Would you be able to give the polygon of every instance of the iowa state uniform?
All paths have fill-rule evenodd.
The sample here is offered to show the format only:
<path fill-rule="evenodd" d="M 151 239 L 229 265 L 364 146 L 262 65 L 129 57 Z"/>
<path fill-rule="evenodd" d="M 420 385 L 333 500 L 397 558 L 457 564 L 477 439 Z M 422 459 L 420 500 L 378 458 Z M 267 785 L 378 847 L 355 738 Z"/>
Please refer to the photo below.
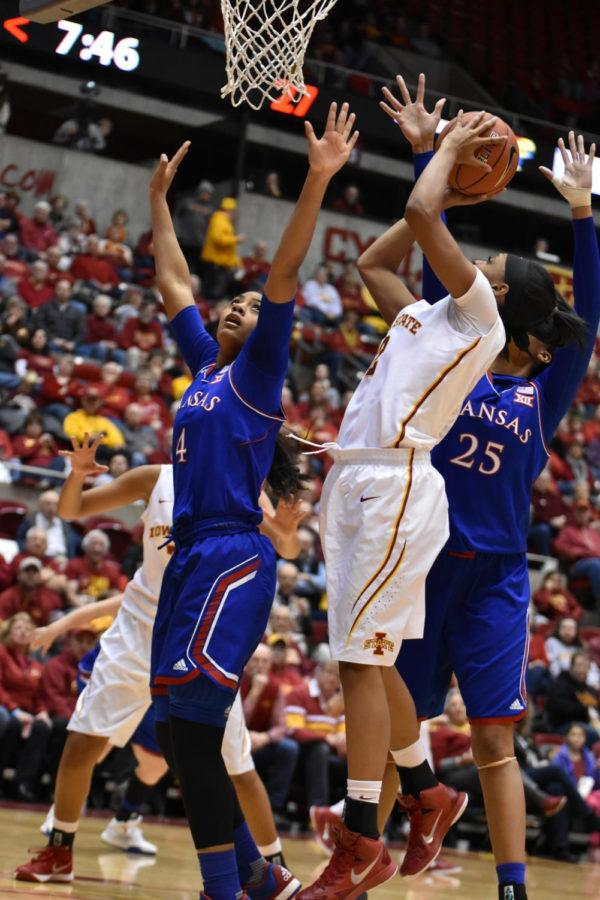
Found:
<path fill-rule="evenodd" d="M 490 284 L 481 273 L 477 271 L 472 285 L 462 299 L 447 297 L 434 307 L 422 300 L 409 305 L 398 314 L 347 408 L 340 430 L 333 466 L 326 479 L 321 501 L 322 539 L 326 563 L 330 646 L 334 659 L 373 665 L 393 665 L 403 638 L 422 635 L 425 611 L 425 577 L 448 535 L 447 505 L 443 481 L 431 464 L 430 451 L 446 433 L 460 409 L 462 400 L 505 343 L 505 335 Z"/>
<path fill-rule="evenodd" d="M 217 368 L 218 344 L 206 333 L 198 310 L 191 306 L 180 312 L 171 322 L 180 350 L 195 378 L 184 394 L 174 422 L 173 463 L 175 497 L 172 534 L 177 548 L 165 573 L 153 635 L 151 674 L 152 691 L 159 720 L 166 721 L 170 712 L 183 718 L 223 726 L 238 687 L 240 674 L 264 632 L 275 591 L 275 552 L 272 543 L 257 530 L 263 516 L 257 500 L 272 463 L 275 441 L 283 419 L 280 402 L 288 362 L 294 303 L 274 304 L 263 296 L 256 327 L 232 364 Z"/>
<path fill-rule="evenodd" d="M 588 349 L 565 348 L 555 351 L 552 364 L 531 380 L 501 375 L 483 376 L 466 400 L 454 425 L 432 455 L 434 464 L 445 480 L 449 504 L 450 538 L 431 569 L 426 586 L 426 624 L 423 640 L 404 642 L 396 665 L 414 697 L 419 717 L 426 718 L 441 714 L 452 673 L 457 676 L 471 722 L 522 718 L 527 707 L 524 680 L 527 659 L 529 587 L 526 553 L 532 483 L 547 462 L 547 447 L 561 418 L 566 414 L 589 363 L 600 316 L 600 263 L 593 219 L 573 221 L 575 309 L 590 325 Z"/>

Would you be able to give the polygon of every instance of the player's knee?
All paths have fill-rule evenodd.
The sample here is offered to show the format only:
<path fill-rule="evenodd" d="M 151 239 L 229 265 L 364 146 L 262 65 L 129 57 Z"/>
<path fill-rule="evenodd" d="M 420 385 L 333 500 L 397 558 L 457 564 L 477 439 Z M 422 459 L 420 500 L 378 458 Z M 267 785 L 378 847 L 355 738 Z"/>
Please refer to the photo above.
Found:
<path fill-rule="evenodd" d="M 138 753 L 141 748 L 137 747 L 135 751 L 138 762 L 136 773 L 138 780 L 147 785 L 156 785 L 166 773 L 168 769 L 167 761 L 160 755 L 151 753 L 142 749 L 142 754 Z"/>
<path fill-rule="evenodd" d="M 473 756 L 477 765 L 485 765 L 514 755 L 514 725 L 511 723 L 474 724 L 471 731 Z"/>
<path fill-rule="evenodd" d="M 75 732 L 70 732 L 64 747 L 62 762 L 64 765 L 85 766 L 93 767 L 97 762 L 102 752 L 106 746 L 108 739 L 103 737 Z"/>

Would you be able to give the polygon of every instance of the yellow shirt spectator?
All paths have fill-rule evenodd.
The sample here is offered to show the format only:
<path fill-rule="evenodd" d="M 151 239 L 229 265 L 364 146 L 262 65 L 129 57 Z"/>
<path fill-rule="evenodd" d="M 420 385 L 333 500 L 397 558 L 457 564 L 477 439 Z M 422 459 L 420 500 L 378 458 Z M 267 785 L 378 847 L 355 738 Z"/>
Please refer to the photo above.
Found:
<path fill-rule="evenodd" d="M 237 251 L 239 240 L 233 225 L 232 214 L 237 206 L 236 201 L 232 198 L 224 198 L 221 203 L 221 208 L 213 213 L 209 221 L 205 239 L 200 258 L 205 262 L 227 268 L 234 269 L 241 265 L 241 261 Z"/>
<path fill-rule="evenodd" d="M 111 449 L 123 447 L 125 443 L 123 435 L 117 426 L 107 417 L 98 413 L 102 400 L 100 393 L 92 388 L 87 390 L 82 399 L 82 407 L 66 416 L 63 423 L 63 430 L 67 436 L 82 442 L 86 433 L 91 437 L 103 433 L 104 435 L 102 443 Z"/>

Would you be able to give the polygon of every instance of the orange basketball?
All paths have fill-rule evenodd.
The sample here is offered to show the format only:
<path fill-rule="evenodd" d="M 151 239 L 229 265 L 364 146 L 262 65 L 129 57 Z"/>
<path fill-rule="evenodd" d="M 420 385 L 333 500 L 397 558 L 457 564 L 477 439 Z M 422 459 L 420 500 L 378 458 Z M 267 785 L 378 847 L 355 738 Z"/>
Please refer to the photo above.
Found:
<path fill-rule="evenodd" d="M 491 173 L 467 164 L 457 164 L 449 175 L 449 186 L 464 194 L 469 195 L 487 194 L 492 195 L 499 193 L 510 183 L 517 169 L 519 161 L 519 151 L 516 136 L 508 124 L 498 117 L 493 128 L 483 134 L 487 136 L 508 135 L 507 141 L 503 144 L 482 145 L 477 152 L 478 158 L 484 160 L 492 169 Z M 437 143 L 438 148 L 445 137 L 455 126 L 457 118 L 449 122 L 439 136 Z M 463 115 L 463 121 L 467 123 L 479 114 L 475 112 L 470 112 Z"/>

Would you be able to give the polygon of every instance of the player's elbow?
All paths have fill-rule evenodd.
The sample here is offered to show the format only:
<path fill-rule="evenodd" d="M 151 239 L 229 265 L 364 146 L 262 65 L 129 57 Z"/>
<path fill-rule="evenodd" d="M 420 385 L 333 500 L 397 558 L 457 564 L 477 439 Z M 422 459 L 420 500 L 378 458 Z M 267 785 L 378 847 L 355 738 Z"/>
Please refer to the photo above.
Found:
<path fill-rule="evenodd" d="M 435 210 L 434 207 L 420 192 L 413 190 L 408 200 L 405 210 L 405 219 L 409 226 L 413 232 L 425 223 L 435 218 L 439 215 L 439 211 Z"/>

